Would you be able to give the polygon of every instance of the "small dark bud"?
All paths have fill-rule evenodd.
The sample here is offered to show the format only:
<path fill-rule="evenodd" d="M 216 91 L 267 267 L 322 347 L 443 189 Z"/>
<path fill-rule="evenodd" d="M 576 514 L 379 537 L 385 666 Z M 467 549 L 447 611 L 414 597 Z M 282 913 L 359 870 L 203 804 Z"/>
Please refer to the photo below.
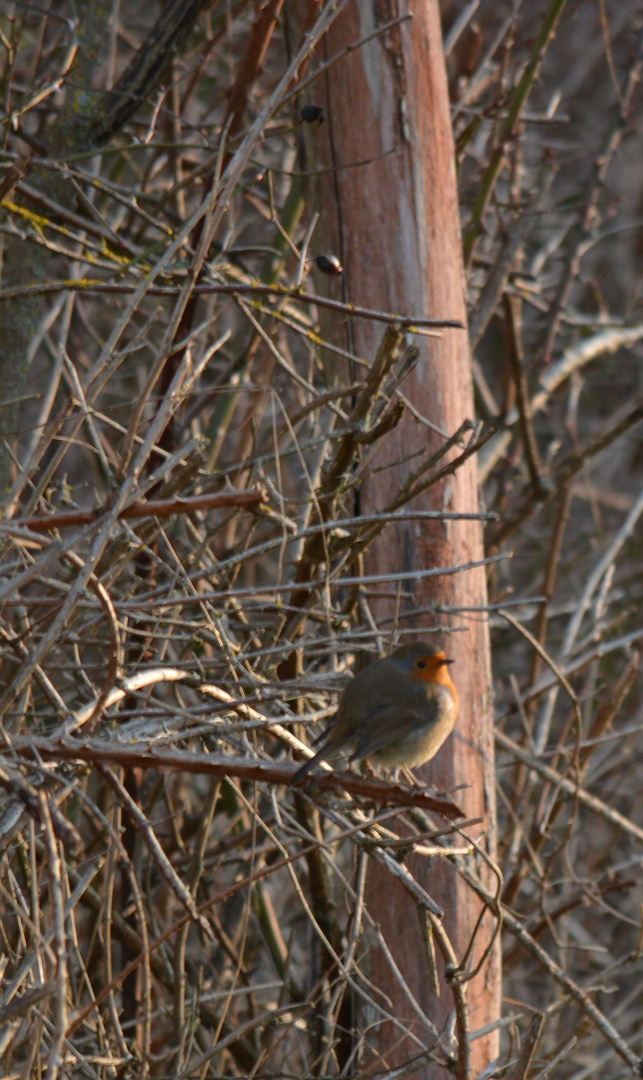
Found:
<path fill-rule="evenodd" d="M 339 260 L 335 255 L 329 254 L 323 254 L 316 257 L 314 261 L 322 272 L 329 275 L 341 275 L 343 272 L 343 268 Z"/>
<path fill-rule="evenodd" d="M 321 125 L 324 121 L 325 115 L 322 107 L 311 103 L 304 106 L 301 110 L 300 116 L 302 121 L 308 123 L 314 123 L 316 122 Z"/>

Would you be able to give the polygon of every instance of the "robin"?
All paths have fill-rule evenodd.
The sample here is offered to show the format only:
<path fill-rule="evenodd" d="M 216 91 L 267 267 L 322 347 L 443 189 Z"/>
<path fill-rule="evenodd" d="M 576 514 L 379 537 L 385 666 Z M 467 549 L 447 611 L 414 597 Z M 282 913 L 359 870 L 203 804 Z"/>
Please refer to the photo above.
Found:
<path fill-rule="evenodd" d="M 458 694 L 449 674 L 448 665 L 452 663 L 442 650 L 436 650 L 425 642 L 415 641 L 399 647 L 388 656 L 375 662 L 356 675 L 344 690 L 330 730 L 322 735 L 324 742 L 316 754 L 296 771 L 290 784 L 298 784 L 316 763 L 327 759 L 342 750 L 351 750 L 349 761 L 365 758 L 383 765 L 413 767 L 432 759 L 453 729 L 458 711 Z"/>

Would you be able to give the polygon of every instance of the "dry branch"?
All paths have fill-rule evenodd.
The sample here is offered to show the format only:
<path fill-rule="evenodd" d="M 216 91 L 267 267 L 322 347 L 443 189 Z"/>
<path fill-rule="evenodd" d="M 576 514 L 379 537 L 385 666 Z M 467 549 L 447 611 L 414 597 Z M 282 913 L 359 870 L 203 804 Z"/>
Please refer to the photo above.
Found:
<path fill-rule="evenodd" d="M 120 511 L 117 520 L 136 520 L 148 517 L 164 517 L 176 514 L 185 514 L 225 507 L 256 508 L 269 500 L 268 492 L 262 487 L 237 491 L 230 489 L 215 493 L 182 498 L 158 500 L 134 501 Z M 71 511 L 20 519 L 15 522 L 16 526 L 35 532 L 54 530 L 98 522 L 107 507 L 98 507 L 88 511 Z M 11 534 L 12 526 L 1 526 L 3 532 Z"/>
<path fill-rule="evenodd" d="M 0 20 L 4 135 L 0 156 L 2 337 L 0 587 L 1 1074 L 13 1077 L 218 1076 L 423 1077 L 560 1074 L 579 1080 L 641 1070 L 640 767 L 641 443 L 638 159 L 643 152 L 636 111 L 642 51 L 634 0 L 593 6 L 568 34 L 561 0 L 539 5 L 437 4 L 362 24 L 356 2 L 221 4 L 111 5 L 76 0 L 72 15 L 27 4 Z M 295 790 L 289 783 L 355 668 L 413 637 L 444 642 L 461 698 L 458 726 L 431 768 L 446 770 L 438 789 L 326 766 Z M 496 935 L 504 941 L 504 1003 L 488 1016 L 483 996 L 494 984 Z M 493 816 L 492 740 L 479 734 L 495 693 L 498 823 Z M 468 270 L 461 274 L 451 125 Z M 470 391 L 463 277 L 479 410 Z M 316 257 L 324 252 L 344 274 L 324 278 Z M 447 32 L 447 83 L 443 76 L 439 19 Z"/>

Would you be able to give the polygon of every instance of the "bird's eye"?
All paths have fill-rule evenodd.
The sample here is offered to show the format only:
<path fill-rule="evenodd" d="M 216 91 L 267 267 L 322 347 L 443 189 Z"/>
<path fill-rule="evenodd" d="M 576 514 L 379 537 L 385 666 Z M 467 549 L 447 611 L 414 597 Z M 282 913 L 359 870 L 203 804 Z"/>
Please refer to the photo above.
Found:
<path fill-rule="evenodd" d="M 424 669 L 426 666 L 426 662 L 423 660 L 418 660 L 416 663 L 416 667 L 419 669 Z"/>

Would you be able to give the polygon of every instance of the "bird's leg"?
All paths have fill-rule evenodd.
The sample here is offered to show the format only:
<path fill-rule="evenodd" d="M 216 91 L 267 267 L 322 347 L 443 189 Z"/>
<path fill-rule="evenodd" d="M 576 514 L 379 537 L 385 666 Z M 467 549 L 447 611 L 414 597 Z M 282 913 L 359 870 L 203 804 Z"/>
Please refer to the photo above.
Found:
<path fill-rule="evenodd" d="M 377 778 L 378 774 L 376 770 L 367 759 L 363 758 L 360 762 L 359 773 L 367 778 Z"/>
<path fill-rule="evenodd" d="M 415 776 L 412 771 L 404 766 L 402 766 L 401 770 L 408 784 L 412 787 L 424 787 L 425 785 L 420 781 Z"/>

